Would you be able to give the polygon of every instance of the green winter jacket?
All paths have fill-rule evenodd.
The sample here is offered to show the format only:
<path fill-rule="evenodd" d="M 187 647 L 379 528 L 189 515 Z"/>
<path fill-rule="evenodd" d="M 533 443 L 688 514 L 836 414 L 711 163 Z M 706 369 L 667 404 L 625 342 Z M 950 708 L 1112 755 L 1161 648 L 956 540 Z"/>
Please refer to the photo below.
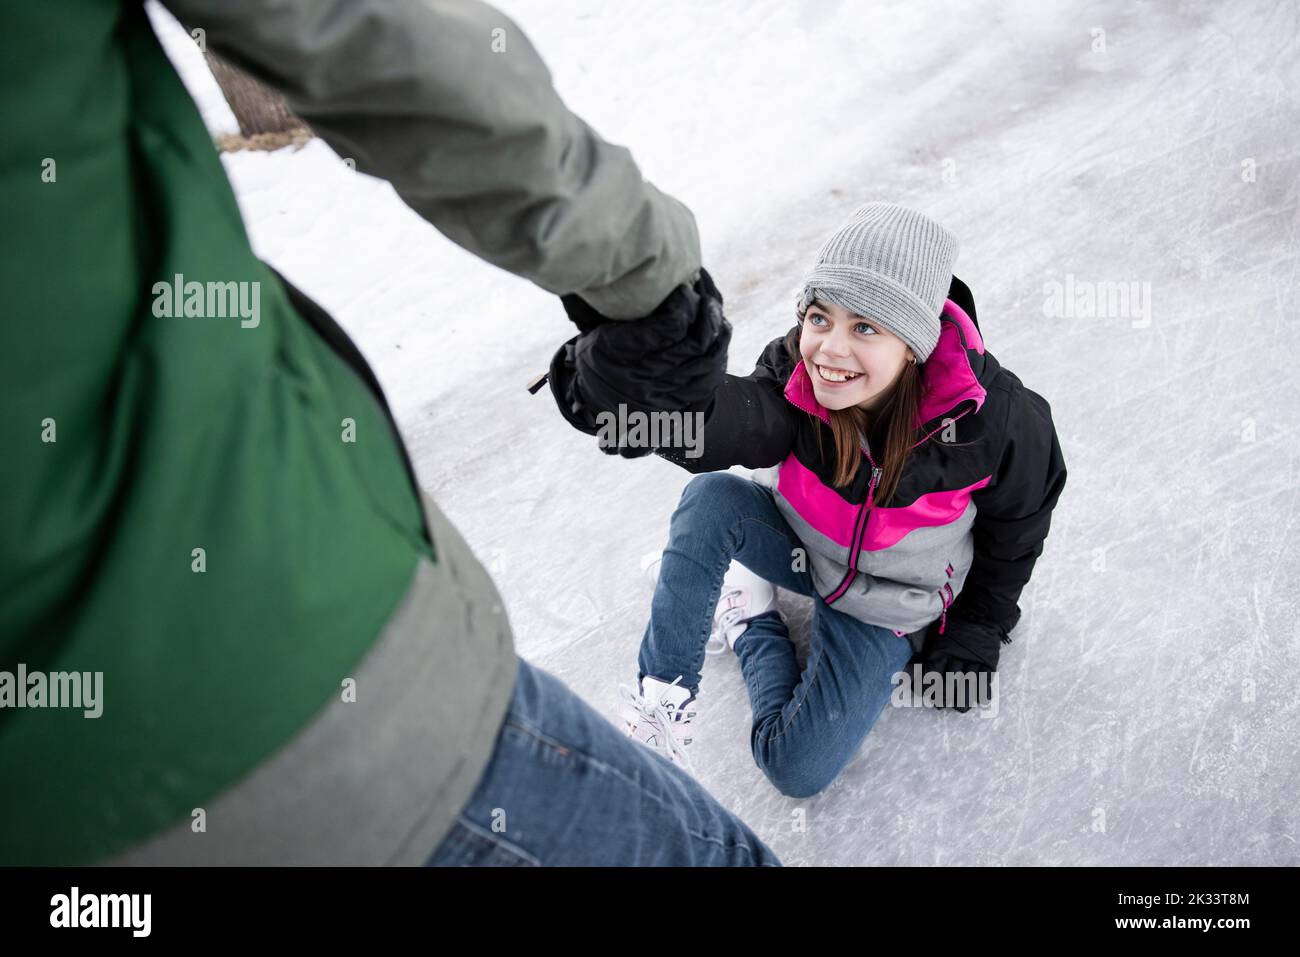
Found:
<path fill-rule="evenodd" d="M 0 269 L 8 310 L 0 329 L 0 457 L 0 863 L 421 863 L 437 845 L 487 765 L 518 666 L 500 596 L 460 536 L 419 492 L 383 397 L 360 356 L 330 319 L 253 255 L 231 190 L 207 132 L 137 1 L 55 0 L 5 6 L 0 33 L 0 197 L 6 246 Z M 690 211 L 642 180 L 628 150 L 606 143 L 559 101 L 543 62 L 510 18 L 480 2 L 175 0 L 167 5 L 215 51 L 283 91 L 296 112 L 357 169 L 388 179 L 407 203 L 460 246 L 557 294 L 575 292 L 614 319 L 642 316 L 699 269 L 699 241 Z M 103 675 L 98 718 L 15 685 L 19 673 Z"/>

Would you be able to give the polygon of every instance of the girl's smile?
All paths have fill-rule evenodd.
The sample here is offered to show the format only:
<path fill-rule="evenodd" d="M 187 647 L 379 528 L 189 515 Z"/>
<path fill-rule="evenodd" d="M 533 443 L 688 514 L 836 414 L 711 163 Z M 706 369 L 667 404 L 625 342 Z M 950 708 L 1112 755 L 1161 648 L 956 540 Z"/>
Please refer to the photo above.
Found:
<path fill-rule="evenodd" d="M 861 373 L 831 366 L 814 363 L 815 368 L 823 382 L 829 386 L 839 386 L 846 385 L 862 377 Z"/>

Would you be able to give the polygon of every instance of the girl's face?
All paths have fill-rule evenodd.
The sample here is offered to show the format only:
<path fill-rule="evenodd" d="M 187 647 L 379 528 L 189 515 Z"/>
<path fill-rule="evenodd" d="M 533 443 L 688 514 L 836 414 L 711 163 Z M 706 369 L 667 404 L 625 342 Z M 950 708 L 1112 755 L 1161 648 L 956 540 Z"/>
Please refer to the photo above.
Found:
<path fill-rule="evenodd" d="M 800 352 L 819 404 L 831 410 L 840 410 L 856 405 L 868 410 L 876 408 L 914 353 L 902 339 L 866 318 L 849 312 L 838 306 L 815 300 L 806 311 L 800 335 Z"/>

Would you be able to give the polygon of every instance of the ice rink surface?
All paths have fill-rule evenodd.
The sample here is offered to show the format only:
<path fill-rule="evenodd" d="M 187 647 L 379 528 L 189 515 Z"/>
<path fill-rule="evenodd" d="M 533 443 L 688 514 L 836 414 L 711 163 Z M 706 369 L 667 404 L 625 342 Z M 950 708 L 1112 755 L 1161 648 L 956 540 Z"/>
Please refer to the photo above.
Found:
<path fill-rule="evenodd" d="M 646 178 L 692 207 L 734 331 L 730 371 L 746 375 L 763 345 L 792 325 L 794 289 L 821 241 L 856 205 L 879 198 L 915 206 L 945 223 L 962 241 L 956 273 L 972 287 L 987 348 L 1051 405 L 1070 475 L 1043 556 L 1020 602 L 1024 617 L 1002 655 L 997 717 L 888 707 L 840 779 L 815 799 L 784 798 L 765 778 L 749 753 L 750 707 L 735 656 L 709 658 L 699 698 L 704 729 L 693 748 L 700 781 L 791 865 L 1300 864 L 1300 493 L 1297 253 L 1300 248 L 1300 14 L 1294 2 L 882 3 L 500 1 L 541 52 L 566 103 L 610 141 L 630 147 Z M 466 254 L 405 208 L 386 184 L 355 174 L 319 140 L 298 151 L 225 155 L 257 251 L 331 311 L 356 339 L 386 389 L 424 484 L 474 547 L 505 597 L 520 655 L 559 677 L 607 717 L 616 718 L 616 684 L 632 680 L 650 598 L 636 560 L 665 541 L 668 520 L 689 475 L 658 458 L 612 460 L 562 421 L 546 390 L 533 397 L 524 387 L 574 331 L 554 296 Z M 195 49 L 167 23 L 161 29 L 215 131 L 234 125 Z M 1102 296 L 1102 309 L 1057 307 L 1054 286 Z M 808 600 L 782 596 L 802 640 Z"/>

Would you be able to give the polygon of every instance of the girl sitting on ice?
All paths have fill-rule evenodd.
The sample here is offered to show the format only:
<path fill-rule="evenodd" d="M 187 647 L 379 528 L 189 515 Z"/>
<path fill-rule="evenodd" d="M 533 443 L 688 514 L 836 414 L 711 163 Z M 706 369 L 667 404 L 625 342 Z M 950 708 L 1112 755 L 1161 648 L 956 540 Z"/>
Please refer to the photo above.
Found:
<path fill-rule="evenodd" d="M 626 732 L 684 766 L 696 721 L 700 675 L 711 633 L 736 652 L 753 707 L 752 747 L 755 760 L 776 787 L 789 796 L 812 796 L 828 786 L 853 756 L 891 696 L 894 675 L 915 661 L 926 675 L 990 677 L 1020 615 L 1017 600 L 1041 552 L 1067 474 L 1047 403 L 985 350 L 969 289 L 952 274 L 959 244 L 946 228 L 916 211 L 885 202 L 862 205 L 820 248 L 796 304 L 796 325 L 765 348 L 750 376 L 726 376 L 704 412 L 702 453 L 660 447 L 655 452 L 694 473 L 672 517 L 638 661 L 637 687 L 622 686 Z M 815 598 L 809 652 L 802 671 L 775 602 L 773 584 Z M 722 471 L 734 465 L 769 470 L 759 481 Z M 944 701 L 964 712 L 975 701 Z"/>

